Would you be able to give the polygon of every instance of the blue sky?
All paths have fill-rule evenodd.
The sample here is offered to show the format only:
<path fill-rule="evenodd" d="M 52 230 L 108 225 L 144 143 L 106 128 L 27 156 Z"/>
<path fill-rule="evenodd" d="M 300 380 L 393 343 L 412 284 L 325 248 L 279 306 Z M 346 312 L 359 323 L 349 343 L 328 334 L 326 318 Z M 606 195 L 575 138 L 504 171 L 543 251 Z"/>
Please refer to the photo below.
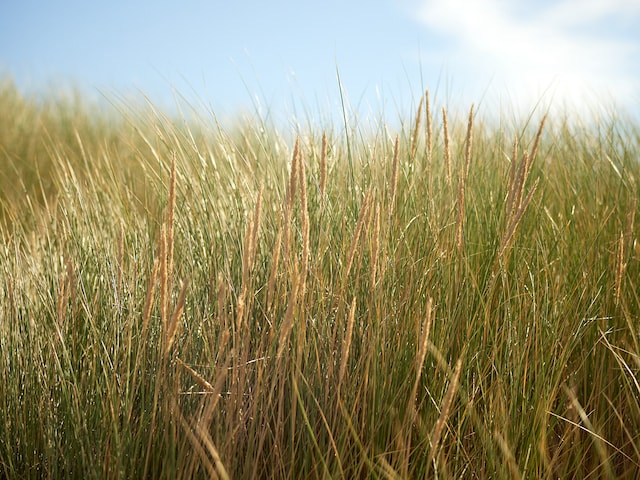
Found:
<path fill-rule="evenodd" d="M 637 113 L 640 107 L 640 0 L 373 0 L 273 1 L 137 0 L 88 1 L 0 0 L 0 73 L 11 75 L 21 90 L 36 91 L 54 86 L 76 86 L 86 92 L 135 96 L 140 90 L 160 107 L 171 108 L 175 89 L 190 99 L 198 98 L 222 115 L 231 115 L 248 107 L 281 119 L 291 115 L 324 114 L 340 107 L 336 68 L 353 109 L 365 114 L 394 116 L 414 106 L 424 87 L 428 87 L 439 103 L 466 108 L 473 101 L 484 111 L 530 111 L 538 102 L 568 105 L 577 110 L 598 102 L 617 105 Z"/>

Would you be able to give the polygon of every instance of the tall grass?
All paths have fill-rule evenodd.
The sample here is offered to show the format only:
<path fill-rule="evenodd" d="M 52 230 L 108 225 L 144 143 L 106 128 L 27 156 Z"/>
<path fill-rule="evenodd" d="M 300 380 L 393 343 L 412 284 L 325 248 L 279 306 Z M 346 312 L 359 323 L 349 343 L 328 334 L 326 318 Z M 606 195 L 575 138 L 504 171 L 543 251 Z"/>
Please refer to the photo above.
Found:
<path fill-rule="evenodd" d="M 258 120 L 225 128 L 213 117 L 184 123 L 149 108 L 121 109 L 120 116 L 95 113 L 75 103 L 32 104 L 5 81 L 0 96 L 2 246 L 0 256 L 0 476 L 11 478 L 194 478 L 380 478 L 616 478 L 635 478 L 640 468 L 639 297 L 640 252 L 637 223 L 640 165 L 639 126 L 613 117 L 585 126 L 550 117 L 538 125 L 490 126 L 472 108 L 466 120 L 444 110 L 439 120 L 427 94 L 420 101 L 418 113 L 397 130 L 381 125 L 368 136 L 337 130 L 300 132 L 295 140 Z"/>

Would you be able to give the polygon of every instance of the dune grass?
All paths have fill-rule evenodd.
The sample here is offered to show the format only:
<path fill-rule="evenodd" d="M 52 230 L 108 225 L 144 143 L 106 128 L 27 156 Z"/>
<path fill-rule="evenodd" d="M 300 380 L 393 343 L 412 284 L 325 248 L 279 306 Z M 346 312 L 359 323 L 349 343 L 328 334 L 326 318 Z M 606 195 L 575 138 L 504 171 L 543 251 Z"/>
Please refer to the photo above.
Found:
<path fill-rule="evenodd" d="M 21 96 L 8 81 L 0 91 L 0 222 L 0 477 L 13 478 L 635 478 L 640 468 L 639 297 L 640 249 L 636 216 L 640 191 L 640 126 L 612 116 L 588 124 L 551 117 L 514 126 L 492 125 L 473 110 L 461 119 L 421 97 L 417 113 L 396 130 L 381 123 L 367 134 L 338 124 L 325 131 L 278 131 L 258 119 L 225 127 L 211 117 L 183 123 L 148 108 L 121 109 L 119 115 L 90 110 L 80 102 L 58 100 L 37 104 Z"/>

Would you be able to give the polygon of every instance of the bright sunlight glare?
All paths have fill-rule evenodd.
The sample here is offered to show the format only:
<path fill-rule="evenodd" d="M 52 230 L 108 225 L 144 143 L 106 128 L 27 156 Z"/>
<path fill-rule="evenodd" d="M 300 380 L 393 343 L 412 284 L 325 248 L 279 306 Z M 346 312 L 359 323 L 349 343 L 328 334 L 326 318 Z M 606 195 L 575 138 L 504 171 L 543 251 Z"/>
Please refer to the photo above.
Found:
<path fill-rule="evenodd" d="M 529 111 L 537 104 L 580 111 L 599 105 L 638 102 L 640 89 L 637 73 L 632 71 L 639 53 L 638 34 L 617 35 L 625 29 L 632 32 L 640 17 L 640 2 L 633 0 L 563 0 L 555 2 L 509 2 L 502 0 L 450 0 L 446 2 L 424 0 L 416 7 L 416 18 L 429 29 L 437 31 L 448 39 L 442 49 L 429 53 L 447 59 L 446 69 L 456 78 L 461 76 L 480 90 L 467 93 L 474 96 L 485 93 L 489 102 L 498 102 L 506 107 Z"/>

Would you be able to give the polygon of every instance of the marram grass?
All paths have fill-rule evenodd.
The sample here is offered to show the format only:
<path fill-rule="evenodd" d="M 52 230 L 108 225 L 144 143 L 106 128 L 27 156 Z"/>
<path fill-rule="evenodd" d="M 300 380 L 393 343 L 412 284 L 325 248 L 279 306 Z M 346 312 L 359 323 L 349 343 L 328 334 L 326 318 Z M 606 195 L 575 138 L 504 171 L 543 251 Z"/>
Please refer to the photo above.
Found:
<path fill-rule="evenodd" d="M 150 108 L 122 109 L 120 116 L 97 113 L 69 100 L 34 105 L 5 81 L 0 97 L 0 220 L 0 477 L 18 478 L 636 478 L 640 470 L 639 296 L 640 252 L 637 221 L 640 172 L 640 127 L 631 121 L 609 118 L 585 126 L 550 116 L 537 125 L 491 126 L 472 109 L 466 120 L 431 107 L 427 94 L 420 100 L 418 113 L 398 130 L 383 126 L 366 135 L 335 125 L 333 130 L 279 133 L 256 120 L 224 129 L 215 119 L 177 122 Z"/>

